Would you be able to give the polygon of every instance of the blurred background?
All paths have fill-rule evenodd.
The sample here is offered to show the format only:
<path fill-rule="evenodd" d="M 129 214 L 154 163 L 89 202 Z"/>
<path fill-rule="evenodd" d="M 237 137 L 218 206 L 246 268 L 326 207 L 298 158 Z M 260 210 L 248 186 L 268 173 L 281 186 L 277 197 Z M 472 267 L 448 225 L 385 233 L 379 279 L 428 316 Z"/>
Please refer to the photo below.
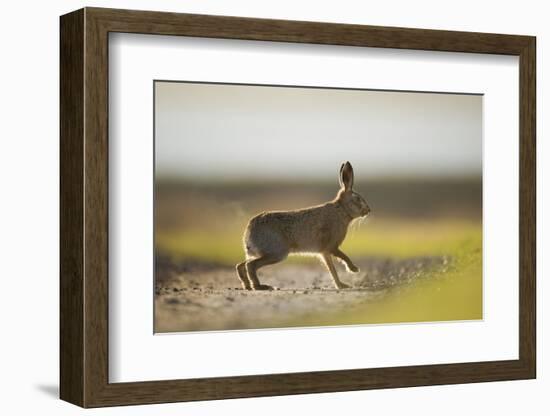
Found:
<path fill-rule="evenodd" d="M 482 96 L 478 95 L 215 84 L 156 81 L 155 86 L 155 232 L 157 285 L 183 271 L 204 267 L 232 267 L 243 259 L 242 234 L 249 219 L 260 211 L 295 209 L 326 202 L 334 197 L 338 189 L 338 173 L 341 163 L 349 159 L 355 170 L 355 189 L 365 197 L 372 209 L 369 219 L 352 227 L 342 248 L 352 259 L 388 262 L 422 258 L 451 259 L 468 301 L 461 302 L 454 312 L 448 310 L 448 299 L 440 298 L 446 310 L 428 310 L 420 317 L 405 309 L 399 317 L 383 312 L 373 322 L 413 320 L 438 320 L 442 315 L 455 319 L 481 318 L 482 166 Z M 379 280 L 396 276 L 390 267 L 390 277 L 378 272 Z M 300 258 L 292 261 L 307 262 L 311 260 Z"/>

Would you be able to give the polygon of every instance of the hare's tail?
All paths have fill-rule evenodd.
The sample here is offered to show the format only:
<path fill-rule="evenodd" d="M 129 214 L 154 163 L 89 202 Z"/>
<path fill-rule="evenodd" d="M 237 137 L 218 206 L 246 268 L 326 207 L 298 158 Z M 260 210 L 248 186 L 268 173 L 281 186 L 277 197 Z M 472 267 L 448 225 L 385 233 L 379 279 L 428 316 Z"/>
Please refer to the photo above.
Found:
<path fill-rule="evenodd" d="M 253 258 L 256 257 L 255 251 L 253 246 L 250 242 L 250 237 L 248 231 L 243 237 L 243 250 L 245 255 L 245 259 L 248 260 Z"/>

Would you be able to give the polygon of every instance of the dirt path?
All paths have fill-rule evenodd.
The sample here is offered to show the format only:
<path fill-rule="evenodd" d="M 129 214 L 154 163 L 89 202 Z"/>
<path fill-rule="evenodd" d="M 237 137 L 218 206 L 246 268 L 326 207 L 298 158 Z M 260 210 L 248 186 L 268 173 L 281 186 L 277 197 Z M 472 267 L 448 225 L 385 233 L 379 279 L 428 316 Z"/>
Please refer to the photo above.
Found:
<path fill-rule="evenodd" d="M 338 291 L 333 288 L 329 274 L 321 265 L 315 262 L 308 264 L 283 263 L 262 269 L 259 274 L 262 282 L 280 288 L 273 291 L 248 291 L 241 290 L 234 268 L 195 262 L 176 263 L 161 258 L 157 262 L 155 297 L 155 332 L 172 332 L 284 327 L 289 326 L 303 326 L 302 322 L 316 321 L 322 324 L 323 320 L 348 309 L 366 304 L 387 294 L 389 290 L 413 282 L 432 270 L 446 267 L 449 259 L 438 257 L 420 257 L 401 260 L 378 258 L 363 258 L 356 262 L 362 270 L 356 274 L 348 274 L 340 266 L 338 270 L 342 281 L 351 285 L 350 289 Z"/>

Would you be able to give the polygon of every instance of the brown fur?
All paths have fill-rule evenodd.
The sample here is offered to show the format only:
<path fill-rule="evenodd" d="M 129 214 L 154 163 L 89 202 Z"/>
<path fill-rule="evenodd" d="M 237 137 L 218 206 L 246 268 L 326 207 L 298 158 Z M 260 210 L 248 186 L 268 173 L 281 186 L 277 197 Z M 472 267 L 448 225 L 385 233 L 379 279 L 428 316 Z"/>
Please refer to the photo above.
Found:
<path fill-rule="evenodd" d="M 345 238 L 349 224 L 353 219 L 368 215 L 370 208 L 364 199 L 352 190 L 353 182 L 353 167 L 347 162 L 341 166 L 339 178 L 341 187 L 335 199 L 324 204 L 297 210 L 264 212 L 252 218 L 247 225 L 243 238 L 246 260 L 236 266 L 238 276 L 244 289 L 252 290 L 273 289 L 269 286 L 261 284 L 257 276 L 258 269 L 264 266 L 277 263 L 283 260 L 290 254 L 316 254 L 320 256 L 332 276 L 335 287 L 339 289 L 349 287 L 340 281 L 332 261 L 332 255 L 344 262 L 348 271 L 357 272 L 358 268 L 351 261 L 339 248 Z"/>

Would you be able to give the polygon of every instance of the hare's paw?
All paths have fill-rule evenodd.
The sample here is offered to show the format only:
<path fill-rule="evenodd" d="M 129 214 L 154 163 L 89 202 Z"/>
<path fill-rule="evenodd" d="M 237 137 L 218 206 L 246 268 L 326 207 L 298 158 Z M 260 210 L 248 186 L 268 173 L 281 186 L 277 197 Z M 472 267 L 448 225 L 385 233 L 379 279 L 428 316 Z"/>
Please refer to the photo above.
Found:
<path fill-rule="evenodd" d="M 260 284 L 253 287 L 253 290 L 274 290 L 274 287 L 273 287 L 269 285 L 264 284 Z"/>
<path fill-rule="evenodd" d="M 348 272 L 355 273 L 359 273 L 360 269 L 356 266 L 353 264 L 348 264 L 346 268 L 347 268 Z"/>

